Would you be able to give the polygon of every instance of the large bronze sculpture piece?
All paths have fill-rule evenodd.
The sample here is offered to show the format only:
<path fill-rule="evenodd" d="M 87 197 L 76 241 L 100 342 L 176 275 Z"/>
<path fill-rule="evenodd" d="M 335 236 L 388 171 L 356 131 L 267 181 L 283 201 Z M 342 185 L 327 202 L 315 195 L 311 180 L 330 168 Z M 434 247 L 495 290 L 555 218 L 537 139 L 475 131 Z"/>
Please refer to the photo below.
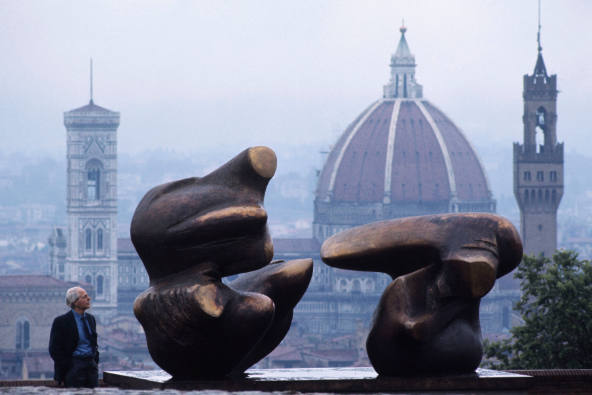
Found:
<path fill-rule="evenodd" d="M 338 268 L 386 273 L 393 279 L 384 292 L 375 313 L 373 325 L 367 339 L 367 350 L 370 361 L 379 374 L 387 376 L 464 373 L 473 372 L 479 364 L 483 355 L 479 317 L 479 300 L 493 288 L 496 279 L 508 273 L 518 265 L 522 256 L 522 245 L 516 228 L 506 219 L 492 214 L 446 214 L 389 220 L 356 227 L 337 234 L 325 241 L 320 252 L 324 263 Z"/>
<path fill-rule="evenodd" d="M 218 169 L 202 178 L 189 178 L 157 186 L 146 194 L 135 211 L 131 226 L 132 241 L 150 276 L 150 288 L 138 296 L 134 304 L 134 313 L 145 330 L 149 352 L 156 363 L 176 379 L 214 378 L 241 373 L 275 348 L 287 333 L 291 323 L 293 309 L 307 288 L 312 275 L 312 259 L 272 263 L 273 247 L 267 226 L 267 215 L 262 206 L 266 186 L 276 170 L 276 155 L 268 147 L 254 147 L 244 151 Z M 222 282 L 223 277 L 247 272 L 229 285 Z"/>

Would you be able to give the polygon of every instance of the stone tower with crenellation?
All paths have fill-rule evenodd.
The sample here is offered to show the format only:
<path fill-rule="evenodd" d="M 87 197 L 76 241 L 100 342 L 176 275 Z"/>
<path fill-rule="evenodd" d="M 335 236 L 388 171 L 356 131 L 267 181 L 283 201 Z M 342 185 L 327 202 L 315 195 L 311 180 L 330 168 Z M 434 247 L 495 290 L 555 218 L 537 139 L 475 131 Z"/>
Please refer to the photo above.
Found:
<path fill-rule="evenodd" d="M 520 209 L 521 234 L 524 246 L 524 253 L 538 255 L 542 253 L 545 257 L 551 257 L 557 248 L 557 211 L 563 194 L 564 184 L 564 150 L 563 143 L 557 143 L 557 76 L 547 74 L 540 43 L 540 24 L 539 27 L 537 61 L 532 75 L 523 75 L 523 94 L 524 106 L 523 123 L 524 127 L 523 144 L 514 143 L 514 193 Z"/>

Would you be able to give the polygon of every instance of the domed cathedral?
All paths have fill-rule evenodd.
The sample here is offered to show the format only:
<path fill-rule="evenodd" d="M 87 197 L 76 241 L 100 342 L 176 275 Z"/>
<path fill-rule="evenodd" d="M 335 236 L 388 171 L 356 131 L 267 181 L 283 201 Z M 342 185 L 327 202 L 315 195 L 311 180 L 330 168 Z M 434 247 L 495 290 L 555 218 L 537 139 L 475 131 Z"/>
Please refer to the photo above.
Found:
<path fill-rule="evenodd" d="M 349 125 L 331 150 L 319 177 L 314 205 L 313 233 L 315 238 L 321 242 L 334 234 L 351 227 L 380 220 L 410 216 L 452 212 L 494 212 L 496 207 L 482 164 L 470 142 L 449 117 L 433 104 L 423 98 L 423 89 L 416 79 L 415 72 L 416 64 L 405 37 L 406 28 L 402 26 L 400 39 L 396 52 L 392 55 L 390 65 L 391 72 L 390 81 L 383 87 L 383 97 L 371 104 Z"/>
<path fill-rule="evenodd" d="M 364 339 L 380 296 L 391 279 L 385 274 L 334 269 L 320 262 L 319 252 L 321 243 L 332 235 L 351 227 L 385 219 L 450 212 L 495 212 L 496 206 L 483 167 L 475 151 L 461 130 L 437 107 L 423 98 L 423 90 L 415 75 L 416 62 L 406 40 L 406 28 L 402 26 L 400 40 L 390 63 L 391 79 L 383 88 L 383 97 L 371 104 L 349 125 L 333 147 L 319 176 L 314 205 L 313 237 L 309 239 L 275 239 L 275 259 L 292 259 L 300 257 L 313 257 L 315 261 L 313 276 L 309 289 L 295 309 L 293 325 L 298 327 L 307 334 L 320 337 L 325 348 L 331 348 L 332 339 L 362 334 Z M 511 307 L 519 292 L 500 283 L 483 300 L 481 306 L 481 321 L 484 333 L 504 333 L 511 325 Z M 356 358 L 366 354 L 360 351 L 348 363 L 362 363 Z"/>

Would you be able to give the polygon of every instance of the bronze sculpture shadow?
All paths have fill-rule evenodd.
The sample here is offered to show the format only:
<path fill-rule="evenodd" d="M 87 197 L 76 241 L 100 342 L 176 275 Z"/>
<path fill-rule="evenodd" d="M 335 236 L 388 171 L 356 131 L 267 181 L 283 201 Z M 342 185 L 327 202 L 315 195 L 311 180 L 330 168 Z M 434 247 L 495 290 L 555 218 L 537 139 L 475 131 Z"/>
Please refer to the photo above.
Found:
<path fill-rule="evenodd" d="M 266 187 L 276 170 L 276 155 L 268 147 L 253 147 L 244 151 L 216 170 L 202 178 L 189 178 L 157 186 L 147 193 L 136 208 L 131 225 L 131 239 L 148 272 L 151 287 L 138 296 L 134 304 L 134 313 L 145 330 L 149 352 L 156 363 L 176 380 L 222 377 L 241 373 L 273 350 L 283 338 L 290 327 L 293 309 L 308 287 L 312 274 L 312 258 L 271 263 L 273 247 L 267 226 L 267 214 L 262 206 Z M 249 272 L 227 285 L 222 282 L 222 277 Z"/>
<path fill-rule="evenodd" d="M 387 273 L 393 279 L 384 292 L 375 312 L 373 324 L 366 343 L 368 356 L 374 368 L 380 375 L 391 376 L 468 373 L 477 369 L 483 355 L 479 317 L 480 298 L 486 295 L 493 287 L 496 279 L 512 271 L 521 262 L 522 246 L 518 232 L 509 221 L 498 215 L 480 214 L 450 214 L 412 217 L 372 223 L 347 230 L 333 236 L 325 241 L 321 249 L 321 257 L 325 263 L 336 268 Z"/>

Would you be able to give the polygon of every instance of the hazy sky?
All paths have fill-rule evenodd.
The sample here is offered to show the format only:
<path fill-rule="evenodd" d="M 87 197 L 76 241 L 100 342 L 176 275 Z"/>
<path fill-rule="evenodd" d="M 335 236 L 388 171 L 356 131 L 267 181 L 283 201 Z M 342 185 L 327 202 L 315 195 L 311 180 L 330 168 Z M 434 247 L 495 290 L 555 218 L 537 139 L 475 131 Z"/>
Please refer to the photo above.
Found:
<path fill-rule="evenodd" d="M 472 0 L 444 1 L 145 1 L 36 1 L 0 0 L 0 153 L 20 151 L 65 155 L 65 132 L 62 113 L 89 102 L 89 57 L 94 58 L 94 97 L 97 104 L 121 113 L 118 151 L 128 153 L 162 148 L 196 155 L 223 145 L 235 147 L 237 152 L 248 145 L 294 145 L 304 143 L 327 147 L 366 106 L 382 95 L 382 85 L 388 81 L 390 56 L 396 49 L 402 17 L 408 27 L 407 40 L 417 60 L 417 79 L 424 87 L 424 96 L 447 113 L 477 146 L 493 142 L 508 145 L 522 139 L 522 74 L 532 73 L 536 58 L 537 0 L 476 1 Z M 547 71 L 558 74 L 559 95 L 558 139 L 566 142 L 566 151 L 592 152 L 589 99 L 592 95 L 592 1 L 542 0 L 542 42 Z"/>

